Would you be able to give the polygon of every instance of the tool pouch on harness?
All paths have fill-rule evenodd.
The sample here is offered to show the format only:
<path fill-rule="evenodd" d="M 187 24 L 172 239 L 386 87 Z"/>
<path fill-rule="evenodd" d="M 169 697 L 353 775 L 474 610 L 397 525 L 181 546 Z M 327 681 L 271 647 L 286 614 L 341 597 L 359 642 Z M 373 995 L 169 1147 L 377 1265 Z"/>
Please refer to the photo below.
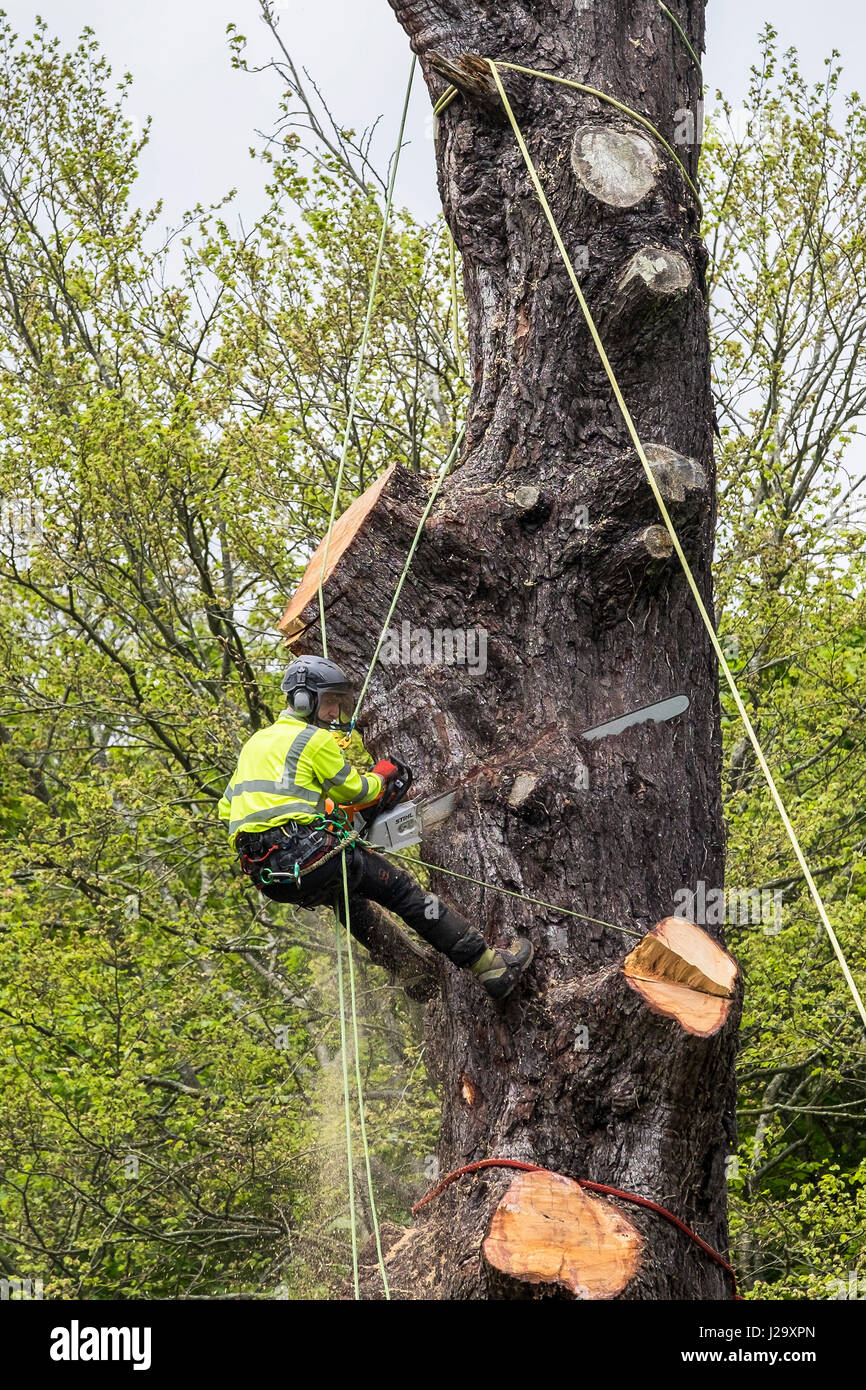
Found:
<path fill-rule="evenodd" d="M 271 831 L 237 836 L 237 847 L 242 870 L 258 888 L 274 883 L 289 885 L 294 881 L 300 890 L 307 873 L 339 851 L 344 841 L 325 824 L 305 826 L 280 826 Z"/>

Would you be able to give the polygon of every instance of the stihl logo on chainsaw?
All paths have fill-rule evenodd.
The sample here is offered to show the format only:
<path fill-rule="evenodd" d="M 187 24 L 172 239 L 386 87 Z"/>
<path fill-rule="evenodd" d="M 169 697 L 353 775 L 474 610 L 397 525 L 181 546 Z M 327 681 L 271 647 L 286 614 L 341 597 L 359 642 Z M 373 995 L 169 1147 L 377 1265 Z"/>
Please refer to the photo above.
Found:
<path fill-rule="evenodd" d="M 412 772 L 407 766 L 393 760 L 398 769 L 397 776 L 392 779 L 384 796 L 370 811 L 370 819 L 363 818 L 363 836 L 372 845 L 388 850 L 401 849 L 420 843 L 424 834 L 440 824 L 450 815 L 456 805 L 457 789 L 419 802 L 404 800 L 412 784 Z M 633 725 L 648 722 L 663 723 L 687 711 L 690 703 L 688 696 L 678 695 L 631 712 L 584 731 L 582 738 L 591 741 L 620 734 Z"/>

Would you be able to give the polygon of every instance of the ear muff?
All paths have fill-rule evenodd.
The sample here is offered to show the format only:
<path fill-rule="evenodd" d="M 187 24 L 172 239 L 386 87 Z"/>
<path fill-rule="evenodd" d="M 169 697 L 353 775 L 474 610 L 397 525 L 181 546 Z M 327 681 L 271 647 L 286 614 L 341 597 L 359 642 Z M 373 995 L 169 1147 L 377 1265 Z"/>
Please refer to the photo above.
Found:
<path fill-rule="evenodd" d="M 296 713 L 309 714 L 312 709 L 312 704 L 310 693 L 304 689 L 296 689 L 291 696 L 291 707 Z"/>

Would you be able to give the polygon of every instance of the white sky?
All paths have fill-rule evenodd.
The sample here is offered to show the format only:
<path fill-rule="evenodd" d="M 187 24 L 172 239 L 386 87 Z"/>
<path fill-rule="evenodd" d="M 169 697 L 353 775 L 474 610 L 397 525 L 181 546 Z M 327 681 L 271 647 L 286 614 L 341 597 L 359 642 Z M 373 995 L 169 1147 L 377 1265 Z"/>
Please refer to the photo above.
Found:
<path fill-rule="evenodd" d="M 247 154 L 257 128 L 270 131 L 277 112 L 278 77 L 272 73 L 249 75 L 231 70 L 225 32 L 230 20 L 255 44 L 251 52 L 266 60 L 273 52 L 254 0 L 0 0 L 0 5 L 21 37 L 31 32 L 38 13 L 70 48 L 84 25 L 92 26 L 117 75 L 129 70 L 135 79 L 127 113 L 140 121 L 149 113 L 153 118 L 151 143 L 143 158 L 137 198 L 147 205 L 164 198 L 166 220 L 174 225 L 193 203 L 214 201 L 234 186 L 240 191 L 234 205 L 248 226 L 262 206 L 262 172 Z M 279 7 L 282 33 L 296 60 L 309 67 L 341 122 L 360 129 L 382 114 L 379 165 L 384 167 L 394 141 L 410 58 L 408 43 L 386 0 L 285 0 Z M 866 5 L 856 0 L 709 0 L 704 75 L 712 93 L 718 85 L 737 106 L 747 85 L 749 65 L 757 59 L 759 30 L 768 21 L 778 30 L 781 47 L 797 45 L 806 77 L 817 80 L 832 47 L 842 52 L 844 87 L 862 89 L 866 72 Z M 407 135 L 411 143 L 402 156 L 397 197 L 419 216 L 432 217 L 438 211 L 428 100 L 424 85 L 418 80 Z"/>

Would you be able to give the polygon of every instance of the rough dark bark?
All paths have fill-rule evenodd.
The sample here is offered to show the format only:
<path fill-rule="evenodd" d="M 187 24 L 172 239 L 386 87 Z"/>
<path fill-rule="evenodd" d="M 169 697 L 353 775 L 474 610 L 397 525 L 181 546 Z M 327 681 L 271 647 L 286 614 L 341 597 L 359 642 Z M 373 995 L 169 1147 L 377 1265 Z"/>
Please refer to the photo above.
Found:
<path fill-rule="evenodd" d="M 437 953 L 398 926 L 388 913 L 374 903 L 356 900 L 351 911 L 352 934 L 365 947 L 374 963 L 385 969 L 392 985 L 402 988 L 408 997 L 419 1002 L 427 1001 L 437 990 Z"/>
<path fill-rule="evenodd" d="M 418 628 L 484 628 L 489 635 L 485 676 L 457 667 L 380 666 L 365 712 L 368 743 L 423 770 L 427 790 L 443 789 L 473 772 L 456 816 L 425 845 L 427 859 L 643 932 L 671 912 L 677 888 L 724 879 L 716 660 L 675 557 L 658 532 L 658 512 L 510 131 L 470 53 L 511 60 L 591 84 L 641 112 L 673 143 L 676 108 L 698 104 L 699 78 L 678 34 L 655 0 L 389 0 L 417 52 L 434 101 L 447 86 L 436 66 L 466 81 L 439 124 L 437 158 L 443 208 L 463 257 L 472 364 L 472 392 L 465 450 L 425 530 L 396 618 Z M 641 1194 L 666 1205 L 719 1251 L 727 1250 L 725 1156 L 730 1144 L 736 1013 L 715 1037 L 698 1038 L 649 1010 L 620 974 L 631 939 L 439 876 L 433 884 L 499 944 L 528 932 L 537 950 L 529 981 L 504 1007 L 490 1006 L 467 976 L 442 965 L 439 996 L 428 1006 L 428 1062 L 442 1092 L 441 1172 L 489 1156 L 509 1156 Z M 502 73 L 528 143 L 637 427 L 653 463 L 709 610 L 715 507 L 707 315 L 699 206 L 674 160 L 650 135 L 605 103 L 561 86 Z M 492 1215 L 512 1176 L 489 1171 L 451 1185 L 390 1248 L 393 1292 L 402 1297 L 480 1299 L 506 1297 L 480 1255 Z M 364 670 L 422 503 L 420 483 L 399 470 L 329 587 L 329 650 L 356 673 Z M 641 1266 L 620 1299 L 730 1298 L 728 1277 L 680 1233 L 647 1211 L 622 1209 L 644 1239 Z M 692 696 L 689 714 L 667 725 L 641 725 L 597 744 L 582 743 L 578 731 L 683 690 Z M 704 0 L 669 0 L 697 52 L 704 46 Z M 520 1297 L 573 1297 L 526 1285 Z M 381 1297 L 381 1281 L 371 1268 L 364 1295 Z M 697 149 L 680 150 L 694 180 Z"/>

